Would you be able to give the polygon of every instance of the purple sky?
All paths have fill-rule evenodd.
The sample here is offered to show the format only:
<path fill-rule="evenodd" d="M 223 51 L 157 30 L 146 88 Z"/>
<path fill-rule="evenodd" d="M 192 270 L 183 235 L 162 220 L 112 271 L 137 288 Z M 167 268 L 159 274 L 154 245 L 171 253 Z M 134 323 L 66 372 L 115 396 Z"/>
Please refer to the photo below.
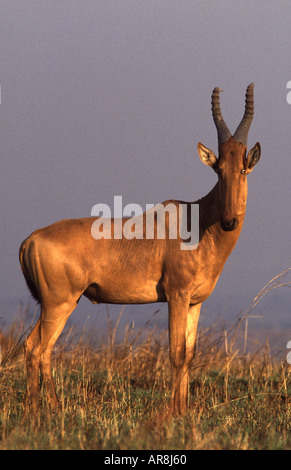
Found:
<path fill-rule="evenodd" d="M 291 78 L 291 38 L 290 29 L 291 5 L 290 1 L 146 0 L 34 0 L 1 0 L 1 229 L 1 269 L 0 302 L 11 298 L 26 301 L 29 297 L 18 263 L 19 244 L 34 230 L 63 218 L 89 217 L 93 205 L 102 202 L 113 206 L 113 195 L 122 195 L 124 203 L 157 203 L 169 198 L 194 200 L 206 195 L 216 182 L 216 174 L 200 162 L 196 149 L 198 141 L 217 152 L 217 138 L 210 107 L 211 92 L 216 85 L 222 88 L 221 103 L 224 118 L 233 133 L 242 118 L 246 86 L 255 81 L 255 116 L 248 138 L 249 147 L 260 141 L 262 148 L 261 160 L 248 179 L 249 193 L 245 223 L 240 239 L 225 267 L 212 297 L 213 302 L 232 296 L 231 307 L 235 313 L 246 306 L 271 278 L 290 267 L 290 228 L 291 106 L 286 102 L 287 83 Z M 291 317 L 286 309 L 290 302 L 290 289 L 282 289 L 277 298 L 284 318 Z"/>

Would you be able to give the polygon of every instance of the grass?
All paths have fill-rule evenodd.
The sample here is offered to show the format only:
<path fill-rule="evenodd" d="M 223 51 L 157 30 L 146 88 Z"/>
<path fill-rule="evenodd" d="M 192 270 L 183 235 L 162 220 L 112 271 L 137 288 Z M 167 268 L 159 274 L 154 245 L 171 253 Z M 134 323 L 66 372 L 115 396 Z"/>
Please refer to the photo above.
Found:
<path fill-rule="evenodd" d="M 272 358 L 267 342 L 255 353 L 247 355 L 240 351 L 238 331 L 242 330 L 242 350 L 245 349 L 242 319 L 238 320 L 231 330 L 215 336 L 211 331 L 199 332 L 197 351 L 191 369 L 189 388 L 189 411 L 184 417 L 174 418 L 168 415 L 170 376 L 167 333 L 148 330 L 136 333 L 129 327 L 125 332 L 123 341 L 115 341 L 119 318 L 114 326 L 109 322 L 107 344 L 94 344 L 91 334 L 82 334 L 77 342 L 72 333 L 62 336 L 53 356 L 52 366 L 57 392 L 61 402 L 60 414 L 49 412 L 44 395 L 42 399 L 41 412 L 36 424 L 25 412 L 26 375 L 21 344 L 25 331 L 17 337 L 15 324 L 1 341 L 2 347 L 2 361 L 0 369 L 0 450 L 11 449 L 58 449 L 151 450 L 232 449 L 241 450 L 291 450 L 291 379 L 290 366 L 286 361 Z"/>

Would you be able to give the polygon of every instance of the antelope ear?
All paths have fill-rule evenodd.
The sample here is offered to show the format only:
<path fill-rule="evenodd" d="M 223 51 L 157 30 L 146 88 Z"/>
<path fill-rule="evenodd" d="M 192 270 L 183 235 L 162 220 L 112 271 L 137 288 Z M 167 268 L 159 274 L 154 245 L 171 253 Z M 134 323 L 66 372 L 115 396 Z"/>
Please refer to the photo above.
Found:
<path fill-rule="evenodd" d="M 216 165 L 217 161 L 217 157 L 215 155 L 213 151 L 205 147 L 203 144 L 200 143 L 199 142 L 197 147 L 199 156 L 202 162 L 207 165 L 212 167 Z"/>
<path fill-rule="evenodd" d="M 261 155 L 261 147 L 259 142 L 257 142 L 253 148 L 248 152 L 246 164 L 246 173 L 249 174 L 253 169 L 256 164 L 259 160 Z"/>

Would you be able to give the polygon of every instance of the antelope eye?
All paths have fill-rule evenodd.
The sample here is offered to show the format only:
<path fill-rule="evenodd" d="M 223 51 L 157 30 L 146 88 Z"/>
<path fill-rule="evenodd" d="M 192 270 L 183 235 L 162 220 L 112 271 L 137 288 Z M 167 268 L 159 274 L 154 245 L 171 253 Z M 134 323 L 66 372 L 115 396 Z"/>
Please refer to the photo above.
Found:
<path fill-rule="evenodd" d="M 242 171 L 241 169 L 241 174 L 245 174 L 246 172 L 246 170 L 244 168 Z"/>

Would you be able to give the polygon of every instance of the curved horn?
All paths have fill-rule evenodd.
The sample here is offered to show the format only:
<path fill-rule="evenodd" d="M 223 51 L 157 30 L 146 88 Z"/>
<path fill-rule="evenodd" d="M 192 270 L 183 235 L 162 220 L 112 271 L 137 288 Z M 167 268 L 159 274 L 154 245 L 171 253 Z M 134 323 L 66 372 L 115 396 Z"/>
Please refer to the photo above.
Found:
<path fill-rule="evenodd" d="M 254 98 L 253 94 L 254 90 L 254 83 L 251 83 L 247 88 L 246 92 L 245 105 L 245 112 L 243 117 L 233 136 L 234 140 L 242 143 L 247 146 L 247 139 L 250 126 L 253 118 L 254 112 Z"/>
<path fill-rule="evenodd" d="M 219 146 L 228 140 L 231 136 L 231 134 L 228 128 L 223 119 L 220 106 L 220 102 L 219 95 L 223 90 L 217 87 L 215 87 L 212 94 L 212 113 L 215 124 L 217 129 L 218 137 L 218 142 Z"/>

